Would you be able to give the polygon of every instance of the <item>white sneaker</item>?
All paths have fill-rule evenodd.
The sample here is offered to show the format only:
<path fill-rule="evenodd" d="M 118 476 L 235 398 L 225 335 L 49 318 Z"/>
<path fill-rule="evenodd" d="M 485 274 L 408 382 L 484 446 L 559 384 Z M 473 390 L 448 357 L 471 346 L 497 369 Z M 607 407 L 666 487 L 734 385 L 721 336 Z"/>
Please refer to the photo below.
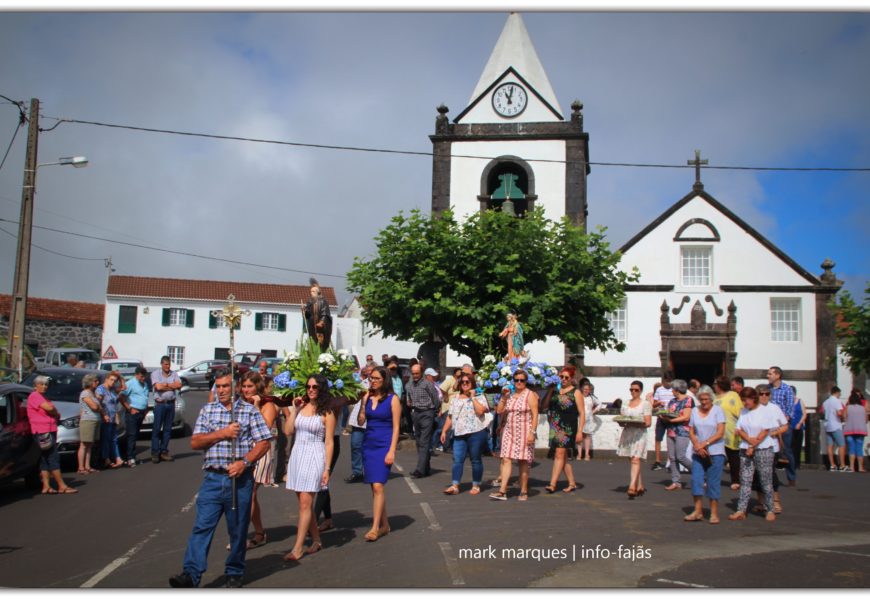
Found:
<path fill-rule="evenodd" d="M 135 459 L 131 459 L 127 461 L 127 465 L 128 467 L 133 468 L 137 466 Z"/>
<path fill-rule="evenodd" d="M 844 466 L 840 468 L 841 473 L 842 472 L 852 472 L 852 469 L 848 466 Z"/>

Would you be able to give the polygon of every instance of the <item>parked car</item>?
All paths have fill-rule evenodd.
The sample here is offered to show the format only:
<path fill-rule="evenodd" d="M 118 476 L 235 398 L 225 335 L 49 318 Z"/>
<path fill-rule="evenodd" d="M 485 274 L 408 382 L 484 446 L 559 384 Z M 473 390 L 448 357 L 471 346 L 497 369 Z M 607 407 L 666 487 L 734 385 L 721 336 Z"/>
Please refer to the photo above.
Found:
<path fill-rule="evenodd" d="M 141 361 L 134 359 L 109 359 L 105 360 L 100 360 L 96 368 L 103 371 L 118 371 L 127 381 L 134 376 L 136 368 L 144 366 Z"/>
<path fill-rule="evenodd" d="M 40 487 L 39 466 L 40 450 L 32 435 L 26 409 L 26 397 L 33 391 L 30 387 L 13 383 L 0 383 L 0 443 L 0 483 L 6 483 L 23 476 L 26 486 L 34 489 Z"/>
<path fill-rule="evenodd" d="M 249 370 L 256 367 L 260 360 L 273 358 L 257 352 L 245 352 L 234 354 L 235 371 L 239 376 L 243 375 Z M 209 368 L 207 375 L 207 384 L 209 388 L 213 385 L 214 375 L 217 371 L 223 368 L 229 368 L 230 364 L 228 360 L 216 361 Z"/>
<path fill-rule="evenodd" d="M 187 433 L 188 427 L 184 420 L 185 403 L 184 394 L 190 390 L 190 386 L 183 385 L 181 389 L 179 390 L 175 404 L 176 408 L 171 430 L 173 435 L 178 436 L 182 436 Z M 147 435 L 150 436 L 153 430 L 153 420 L 154 416 L 153 409 L 155 403 L 153 394 L 149 394 L 149 398 L 148 402 L 149 410 L 143 420 L 140 430 L 140 437 Z"/>
<path fill-rule="evenodd" d="M 76 354 L 79 360 L 85 362 L 86 368 L 95 369 L 100 360 L 100 356 L 96 351 L 85 348 L 54 348 L 47 350 L 43 363 L 37 363 L 37 368 L 58 367 L 62 367 L 67 365 L 67 357 L 71 354 Z"/>
<path fill-rule="evenodd" d="M 225 361 L 213 360 L 204 360 L 179 370 L 178 373 L 183 385 L 187 385 L 191 387 L 209 387 L 208 379 L 207 375 L 211 366 L 218 363 L 225 363 Z"/>

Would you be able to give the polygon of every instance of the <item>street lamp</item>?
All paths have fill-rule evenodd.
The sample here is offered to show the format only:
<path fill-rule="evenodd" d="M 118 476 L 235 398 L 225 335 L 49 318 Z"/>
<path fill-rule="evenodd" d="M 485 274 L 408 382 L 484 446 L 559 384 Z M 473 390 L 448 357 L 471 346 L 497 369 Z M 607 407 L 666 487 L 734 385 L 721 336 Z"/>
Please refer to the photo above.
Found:
<path fill-rule="evenodd" d="M 39 100 L 33 97 L 30 105 L 28 139 L 26 153 L 22 194 L 21 216 L 19 220 L 19 228 L 13 291 L 10 312 L 8 350 L 10 368 L 18 371 L 20 380 L 23 374 L 23 352 L 28 291 L 33 208 L 37 170 L 39 166 L 62 165 L 71 165 L 77 168 L 85 167 L 89 161 L 83 156 L 63 157 L 54 163 L 37 164 Z"/>

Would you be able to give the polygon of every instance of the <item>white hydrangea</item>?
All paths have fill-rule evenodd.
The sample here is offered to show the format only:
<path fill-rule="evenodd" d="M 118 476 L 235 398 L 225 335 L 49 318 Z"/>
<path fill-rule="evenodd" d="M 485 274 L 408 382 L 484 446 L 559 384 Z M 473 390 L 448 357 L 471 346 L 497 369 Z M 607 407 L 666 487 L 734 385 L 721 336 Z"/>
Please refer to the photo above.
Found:
<path fill-rule="evenodd" d="M 541 375 L 541 371 L 539 367 L 535 366 L 532 366 L 530 370 L 532 374 L 536 376 L 540 376 Z"/>
<path fill-rule="evenodd" d="M 495 363 L 496 361 L 495 357 L 492 355 L 486 355 L 484 358 L 484 363 Z"/>
<path fill-rule="evenodd" d="M 322 364 L 331 364 L 335 362 L 335 359 L 332 354 L 328 353 L 322 353 L 318 358 L 318 362 Z"/>
<path fill-rule="evenodd" d="M 286 359 L 289 360 L 297 360 L 299 359 L 299 355 L 297 352 L 293 351 L 291 352 L 286 354 Z"/>
<path fill-rule="evenodd" d="M 504 366 L 500 371 L 501 375 L 506 376 L 507 376 L 511 375 L 512 371 L 510 366 Z"/>
<path fill-rule="evenodd" d="M 548 370 L 548 374 L 552 375 L 556 375 L 558 371 L 557 370 L 555 367 L 550 367 Z"/>
<path fill-rule="evenodd" d="M 351 352 L 347 349 L 340 349 L 336 352 L 341 358 L 345 359 L 349 357 L 350 353 Z"/>

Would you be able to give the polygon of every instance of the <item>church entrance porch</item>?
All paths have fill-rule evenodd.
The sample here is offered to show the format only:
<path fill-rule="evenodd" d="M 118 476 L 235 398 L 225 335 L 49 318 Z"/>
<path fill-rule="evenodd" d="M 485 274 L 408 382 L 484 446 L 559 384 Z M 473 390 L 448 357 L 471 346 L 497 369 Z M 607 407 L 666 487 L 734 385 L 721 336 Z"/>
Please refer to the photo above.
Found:
<path fill-rule="evenodd" d="M 725 359 L 725 352 L 670 352 L 670 370 L 674 373 L 674 377 L 688 381 L 693 378 L 697 379 L 704 384 L 711 385 L 715 378 L 725 373 L 726 366 Z"/>

